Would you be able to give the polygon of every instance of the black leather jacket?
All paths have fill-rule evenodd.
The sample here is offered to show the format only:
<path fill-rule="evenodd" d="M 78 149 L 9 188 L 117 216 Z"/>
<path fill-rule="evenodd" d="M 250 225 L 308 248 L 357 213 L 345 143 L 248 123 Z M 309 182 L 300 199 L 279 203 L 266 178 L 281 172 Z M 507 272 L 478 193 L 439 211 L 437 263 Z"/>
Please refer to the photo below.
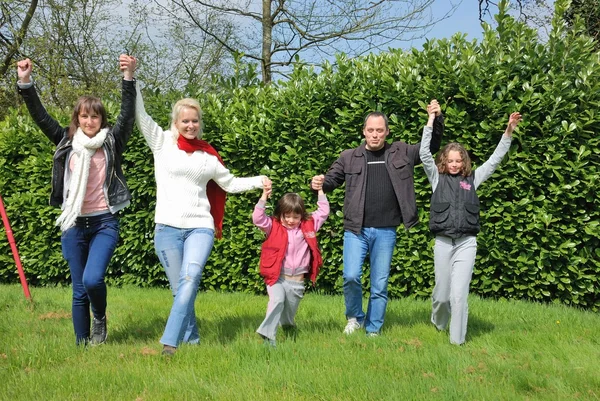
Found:
<path fill-rule="evenodd" d="M 122 171 L 122 160 L 126 145 L 132 133 L 135 116 L 135 100 L 136 96 L 135 81 L 122 80 L 122 97 L 121 110 L 114 126 L 110 128 L 103 145 L 106 158 L 106 176 L 104 186 L 104 190 L 108 197 L 107 201 L 109 208 L 122 204 L 131 200 L 131 196 Z M 41 130 L 57 147 L 53 157 L 52 186 L 50 198 L 50 206 L 60 206 L 63 202 L 65 169 L 69 154 L 72 149 L 72 142 L 68 135 L 68 127 L 61 127 L 58 122 L 49 115 L 41 103 L 34 87 L 25 88 L 17 88 L 23 98 L 31 116 Z"/>
<path fill-rule="evenodd" d="M 359 147 L 343 151 L 340 156 L 333 164 L 326 174 L 323 186 L 324 192 L 330 192 L 345 183 L 344 216 L 344 230 L 359 234 L 362 227 L 365 206 L 365 197 L 367 169 L 367 163 L 365 153 L 366 145 L 364 141 Z M 404 225 L 407 229 L 417 224 L 418 218 L 413 174 L 415 165 L 422 163 L 419 156 L 420 143 L 413 145 L 400 141 L 392 143 L 385 151 L 386 166 L 402 215 Z M 444 127 L 444 119 L 440 114 L 434 121 L 432 140 L 430 146 L 431 154 L 439 150 Z"/>

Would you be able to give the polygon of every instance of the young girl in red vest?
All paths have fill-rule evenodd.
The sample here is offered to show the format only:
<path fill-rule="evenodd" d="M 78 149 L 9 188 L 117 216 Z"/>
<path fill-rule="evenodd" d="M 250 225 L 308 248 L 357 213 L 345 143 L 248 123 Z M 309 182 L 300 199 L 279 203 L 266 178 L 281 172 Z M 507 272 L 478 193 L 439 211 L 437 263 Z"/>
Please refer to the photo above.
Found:
<path fill-rule="evenodd" d="M 266 315 L 257 332 L 268 345 L 275 347 L 277 329 L 279 325 L 288 330 L 295 330 L 294 318 L 304 293 L 304 279 L 308 276 L 314 285 L 322 260 L 315 234 L 325 222 L 330 210 L 326 195 L 322 190 L 318 191 L 318 209 L 311 214 L 307 213 L 303 200 L 297 193 L 287 193 L 278 202 L 272 216 L 268 216 L 265 211 L 266 202 L 272 191 L 270 180 L 263 186 L 263 193 L 255 207 L 253 214 L 253 223 L 267 235 L 266 239 L 262 246 L 260 262 L 260 273 L 266 282 L 269 299 Z"/>

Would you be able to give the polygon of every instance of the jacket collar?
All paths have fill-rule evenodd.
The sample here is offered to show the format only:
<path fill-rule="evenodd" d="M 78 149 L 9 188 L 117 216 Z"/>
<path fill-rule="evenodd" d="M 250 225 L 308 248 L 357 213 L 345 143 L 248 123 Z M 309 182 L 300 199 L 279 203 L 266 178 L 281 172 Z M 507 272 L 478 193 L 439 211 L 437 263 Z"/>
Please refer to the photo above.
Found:
<path fill-rule="evenodd" d="M 366 148 L 366 141 L 364 141 L 354 150 L 353 155 L 355 157 L 363 157 L 365 156 Z M 394 152 L 398 149 L 392 144 L 385 142 L 384 147 L 386 147 L 386 153 L 390 153 Z"/>

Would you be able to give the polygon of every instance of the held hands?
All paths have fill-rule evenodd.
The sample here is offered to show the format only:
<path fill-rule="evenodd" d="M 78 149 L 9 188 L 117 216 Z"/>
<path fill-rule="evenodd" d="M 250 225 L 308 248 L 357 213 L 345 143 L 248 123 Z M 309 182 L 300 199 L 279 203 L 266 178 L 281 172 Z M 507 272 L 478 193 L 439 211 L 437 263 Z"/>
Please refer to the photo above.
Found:
<path fill-rule="evenodd" d="M 26 84 L 31 82 L 32 62 L 28 57 L 27 59 L 21 60 L 17 62 L 17 71 L 18 77 L 21 82 L 21 83 Z"/>
<path fill-rule="evenodd" d="M 434 116 L 439 116 L 441 113 L 441 108 L 437 100 L 436 99 L 432 99 L 430 103 L 427 107 L 428 114 L 434 114 Z"/>
<path fill-rule="evenodd" d="M 323 189 L 324 177 L 325 179 L 324 175 L 317 175 L 313 177 L 311 181 L 311 189 L 317 191 L 322 191 Z"/>
<path fill-rule="evenodd" d="M 516 127 L 522 120 L 522 115 L 518 112 L 514 112 L 510 115 L 508 124 L 504 135 L 511 136 L 513 132 Z"/>
<path fill-rule="evenodd" d="M 441 113 L 441 108 L 437 100 L 436 99 L 432 99 L 428 106 L 427 105 L 428 121 L 427 126 L 431 127 L 436 116 L 439 116 Z"/>
<path fill-rule="evenodd" d="M 136 68 L 137 63 L 137 59 L 135 57 L 124 54 L 120 54 L 119 61 L 120 69 L 123 73 L 124 79 L 129 81 L 133 80 L 133 76 Z"/>
<path fill-rule="evenodd" d="M 263 191 L 262 195 L 260 199 L 266 202 L 269 197 L 271 196 L 272 190 L 272 182 L 268 177 L 264 177 L 262 180 L 263 187 Z"/>

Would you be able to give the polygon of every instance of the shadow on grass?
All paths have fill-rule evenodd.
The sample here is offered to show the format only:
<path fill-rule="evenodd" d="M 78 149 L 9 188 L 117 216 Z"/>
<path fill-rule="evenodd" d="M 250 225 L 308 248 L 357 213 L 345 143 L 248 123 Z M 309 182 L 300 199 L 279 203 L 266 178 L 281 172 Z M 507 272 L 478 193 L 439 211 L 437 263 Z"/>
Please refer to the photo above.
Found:
<path fill-rule="evenodd" d="M 411 305 L 411 311 L 393 310 L 388 310 L 386 314 L 384 326 L 396 326 L 411 327 L 420 324 L 430 324 L 431 307 L 425 305 L 416 307 Z"/>
<path fill-rule="evenodd" d="M 223 345 L 235 341 L 236 338 L 245 335 L 253 334 L 264 318 L 263 314 L 241 315 L 223 317 L 217 320 L 209 321 L 204 320 L 199 322 L 202 326 L 200 329 L 202 338 L 202 327 L 204 327 L 210 332 L 214 332 L 216 336 L 215 340 Z M 215 326 L 212 328 L 208 326 Z"/>
<path fill-rule="evenodd" d="M 431 310 L 430 306 L 419 306 L 414 309 L 405 313 L 401 311 L 388 311 L 385 318 L 384 329 L 387 325 L 388 327 L 397 326 L 410 327 L 421 324 L 434 326 L 430 322 L 431 316 Z M 475 313 L 470 313 L 468 319 L 467 340 L 472 339 L 476 337 L 493 331 L 496 327 L 489 321 L 492 319 L 483 318 Z"/>
<path fill-rule="evenodd" d="M 471 313 L 469 316 L 466 340 L 468 340 L 485 334 L 494 331 L 495 325 L 490 322 L 491 319 L 483 319 L 476 314 Z"/>
<path fill-rule="evenodd" d="M 108 322 L 108 328 L 109 338 L 111 342 L 120 343 L 125 343 L 152 340 L 159 341 L 165 326 L 167 316 L 160 318 L 156 317 L 149 320 L 129 320 L 116 326 L 111 327 L 110 319 Z"/>

